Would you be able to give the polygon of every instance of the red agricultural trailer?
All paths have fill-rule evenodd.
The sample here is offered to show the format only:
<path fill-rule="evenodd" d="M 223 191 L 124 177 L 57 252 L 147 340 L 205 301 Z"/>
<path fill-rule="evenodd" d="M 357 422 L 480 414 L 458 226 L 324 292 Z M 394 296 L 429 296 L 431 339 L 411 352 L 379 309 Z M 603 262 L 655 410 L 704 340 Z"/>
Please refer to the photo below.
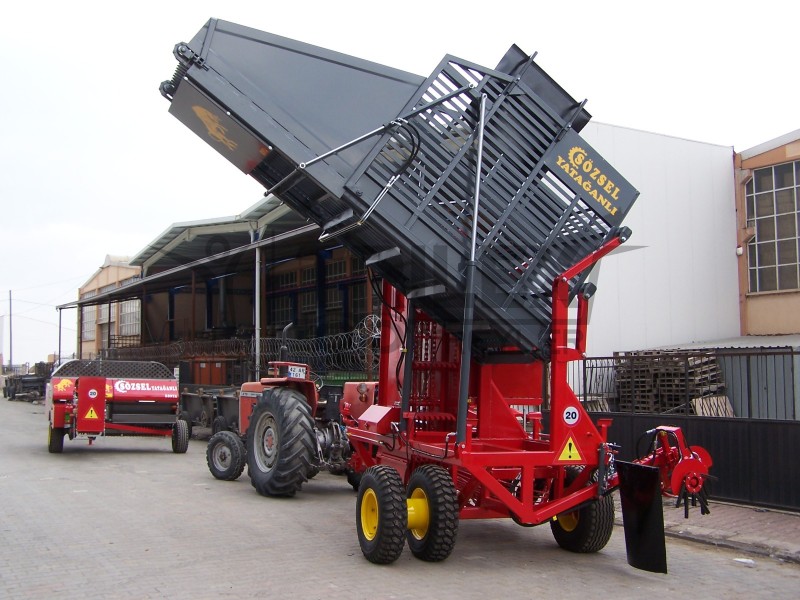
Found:
<path fill-rule="evenodd" d="M 241 387 L 250 411 L 244 441 L 230 431 L 212 436 L 207 453 L 211 472 L 223 480 L 240 476 L 245 460 L 254 487 L 264 495 L 292 495 L 321 468 L 347 473 L 358 488 L 356 527 L 362 552 L 371 563 L 396 561 L 407 543 L 414 556 L 427 561 L 442 561 L 453 551 L 460 519 L 510 518 L 525 527 L 549 522 L 557 544 L 572 552 L 597 552 L 610 540 L 614 522 L 613 490 L 620 490 L 629 561 L 636 568 L 667 572 L 661 493 L 698 503 L 707 512 L 706 486 L 711 459 L 703 448 L 688 445 L 680 429 L 664 426 L 652 431 L 647 453 L 634 462 L 618 461 L 616 445 L 609 441 L 611 419 L 593 422 L 567 381 L 568 363 L 584 358 L 589 301 L 596 289 L 586 278 L 593 267 L 631 235 L 621 224 L 640 193 L 579 134 L 591 115 L 516 45 L 491 69 L 447 55 L 427 78 L 213 18 L 188 42 L 175 45 L 178 69 L 159 89 L 170 102 L 170 112 L 246 174 L 321 228 L 320 243 L 335 239 L 365 260 L 383 304 L 379 381 L 348 385 L 338 413 L 320 405 L 306 366 L 274 362 L 272 376 Z M 573 306 L 576 312 L 574 335 L 569 334 Z"/>
<path fill-rule="evenodd" d="M 188 450 L 189 436 L 188 422 L 178 419 L 178 384 L 172 372 L 164 365 L 156 362 L 73 360 L 60 365 L 53 373 L 47 387 L 46 404 L 49 422 L 48 450 L 52 453 L 63 453 L 64 438 L 88 440 L 90 446 L 98 437 L 113 436 L 158 436 L 171 437 L 173 452 L 184 453 Z"/>

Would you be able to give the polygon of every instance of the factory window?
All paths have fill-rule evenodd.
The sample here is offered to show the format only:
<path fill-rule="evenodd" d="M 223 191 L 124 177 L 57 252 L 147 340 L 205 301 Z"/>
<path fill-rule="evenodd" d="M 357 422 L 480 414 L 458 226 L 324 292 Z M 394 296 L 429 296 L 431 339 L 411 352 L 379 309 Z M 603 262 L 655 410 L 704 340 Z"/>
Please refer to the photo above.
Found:
<path fill-rule="evenodd" d="M 351 257 L 351 276 L 353 277 L 366 276 L 366 269 L 364 261 L 358 257 Z"/>
<path fill-rule="evenodd" d="M 327 313 L 326 317 L 327 323 L 327 335 L 333 335 L 341 333 L 345 330 L 343 321 L 344 319 L 344 309 L 342 289 L 337 286 L 329 286 L 326 291 L 326 305 Z"/>
<path fill-rule="evenodd" d="M 326 301 L 326 307 L 328 310 L 337 309 L 341 309 L 343 305 L 342 302 L 342 297 L 341 290 L 337 287 L 331 287 L 327 288 Z"/>
<path fill-rule="evenodd" d="M 300 294 L 300 309 L 302 313 L 316 313 L 317 307 L 317 300 L 316 291 L 310 292 L 304 292 Z"/>
<path fill-rule="evenodd" d="M 293 320 L 292 313 L 292 304 L 291 297 L 287 295 L 282 296 L 276 296 L 270 300 L 271 306 L 271 316 L 272 324 L 279 330 Z"/>
<path fill-rule="evenodd" d="M 306 285 L 312 285 L 316 283 L 316 278 L 317 274 L 316 272 L 316 268 L 312 266 L 303 268 L 301 274 L 301 284 L 305 286 Z"/>
<path fill-rule="evenodd" d="M 82 327 L 81 338 L 85 341 L 93 341 L 96 337 L 96 306 L 84 306 L 82 309 Z"/>
<path fill-rule="evenodd" d="M 122 302 L 120 305 L 120 316 L 119 333 L 123 336 L 138 336 L 141 332 L 140 309 L 140 301 L 136 299 Z"/>
<path fill-rule="evenodd" d="M 351 322 L 352 328 L 356 326 L 363 320 L 367 313 L 366 296 L 366 284 L 362 282 L 350 286 L 350 297 L 351 306 L 350 308 Z"/>
<path fill-rule="evenodd" d="M 273 276 L 273 284 L 275 288 L 282 289 L 295 287 L 297 283 L 297 275 L 296 271 L 286 271 L 288 272 L 279 273 Z"/>
<path fill-rule="evenodd" d="M 800 160 L 755 170 L 752 178 L 746 185 L 746 202 L 747 226 L 755 229 L 755 235 L 748 245 L 749 287 L 751 292 L 794 290 L 800 288 L 799 262 L 800 250 L 800 213 L 798 209 L 798 196 L 800 192 Z"/>
<path fill-rule="evenodd" d="M 345 260 L 341 259 L 336 260 L 332 260 L 326 263 L 326 281 L 334 281 L 346 278 L 347 276 L 347 266 Z"/>

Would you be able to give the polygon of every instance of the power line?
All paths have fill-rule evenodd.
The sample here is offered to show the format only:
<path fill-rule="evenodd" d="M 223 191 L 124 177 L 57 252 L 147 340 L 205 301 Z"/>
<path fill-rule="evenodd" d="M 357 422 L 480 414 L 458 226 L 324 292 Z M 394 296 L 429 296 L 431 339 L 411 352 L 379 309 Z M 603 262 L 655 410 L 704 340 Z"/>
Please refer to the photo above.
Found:
<path fill-rule="evenodd" d="M 64 283 L 84 280 L 86 278 L 85 274 L 80 276 L 75 276 L 71 278 L 55 281 L 49 281 L 46 283 L 41 284 L 27 287 L 12 287 L 12 291 L 25 291 L 35 289 L 39 289 L 45 287 L 50 287 Z"/>
<path fill-rule="evenodd" d="M 55 323 L 22 315 L 15 314 L 14 315 L 15 319 L 18 317 L 26 320 L 48 325 L 58 328 L 60 326 L 56 323 Z M 77 332 L 77 329 L 72 328 L 62 325 L 61 328 L 65 330 L 70 331 Z"/>

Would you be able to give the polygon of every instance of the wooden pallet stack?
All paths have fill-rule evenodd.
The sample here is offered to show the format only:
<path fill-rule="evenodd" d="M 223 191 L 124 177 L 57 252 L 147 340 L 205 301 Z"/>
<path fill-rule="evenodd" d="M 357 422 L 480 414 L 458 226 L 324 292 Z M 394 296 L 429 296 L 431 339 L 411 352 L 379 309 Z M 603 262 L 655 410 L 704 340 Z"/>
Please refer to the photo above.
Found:
<path fill-rule="evenodd" d="M 724 380 L 720 366 L 713 352 L 703 351 L 693 353 L 668 351 L 646 351 L 616 353 L 617 390 L 620 410 L 636 412 L 650 412 L 654 413 L 688 411 L 692 400 L 703 397 L 724 395 Z"/>
<path fill-rule="evenodd" d="M 658 397 L 657 381 L 655 374 L 659 357 L 656 355 L 643 352 L 627 352 L 614 355 L 618 360 L 616 364 L 616 378 L 620 411 L 647 412 L 661 412 Z"/>

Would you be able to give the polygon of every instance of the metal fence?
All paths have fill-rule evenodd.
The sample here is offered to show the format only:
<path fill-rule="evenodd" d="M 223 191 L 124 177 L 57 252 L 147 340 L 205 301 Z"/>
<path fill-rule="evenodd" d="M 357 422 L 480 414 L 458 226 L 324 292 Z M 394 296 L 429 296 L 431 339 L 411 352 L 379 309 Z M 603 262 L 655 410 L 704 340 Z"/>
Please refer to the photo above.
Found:
<path fill-rule="evenodd" d="M 377 377 L 379 354 L 380 326 L 379 318 L 369 314 L 354 330 L 344 333 L 308 339 L 261 338 L 260 343 L 260 367 L 263 372 L 268 362 L 279 359 L 281 346 L 285 343 L 288 349 L 288 360 L 308 364 L 314 373 L 326 380 L 353 379 L 363 379 L 367 377 Z M 215 340 L 189 340 L 157 345 L 104 349 L 102 353 L 103 360 L 118 360 L 157 361 L 171 368 L 178 367 L 182 360 L 229 360 L 235 368 L 234 385 L 253 378 L 255 371 L 255 340 L 233 338 Z"/>
<path fill-rule="evenodd" d="M 588 410 L 650 414 L 672 414 L 800 421 L 800 352 L 787 348 L 712 349 L 693 351 L 658 351 L 618 353 L 611 357 L 592 357 L 571 364 L 570 377 L 571 386 Z"/>
<path fill-rule="evenodd" d="M 619 459 L 634 459 L 638 436 L 655 425 L 680 425 L 690 442 L 705 447 L 713 458 L 711 493 L 714 499 L 800 511 L 800 464 L 796 459 L 800 446 L 800 352 L 790 347 L 618 353 L 611 357 L 591 357 L 571 364 L 570 384 L 594 419 L 605 417 L 613 419 L 608 438 L 621 446 Z"/>

